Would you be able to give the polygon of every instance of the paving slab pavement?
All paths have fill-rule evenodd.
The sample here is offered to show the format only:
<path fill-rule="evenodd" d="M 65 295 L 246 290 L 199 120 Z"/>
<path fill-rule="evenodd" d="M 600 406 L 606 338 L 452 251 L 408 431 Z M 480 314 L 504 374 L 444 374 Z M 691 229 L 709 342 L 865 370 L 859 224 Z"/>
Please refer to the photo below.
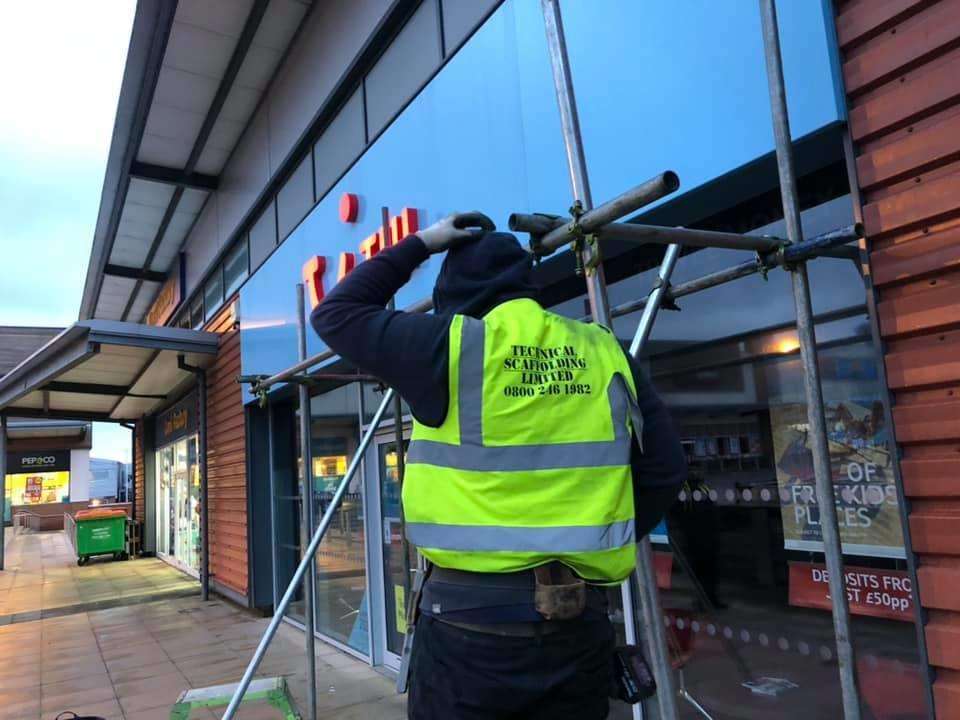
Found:
<path fill-rule="evenodd" d="M 0 623 L 0 720 L 53 720 L 63 710 L 102 717 L 108 720 L 168 720 L 172 704 L 184 690 L 238 681 L 268 621 L 217 597 L 203 603 L 196 592 L 196 582 L 157 559 L 96 563 L 77 568 L 71 549 L 62 533 L 20 534 L 8 545 L 7 570 L 0 573 Z M 341 651 L 318 640 L 316 647 L 317 660 L 318 718 L 325 720 L 400 720 L 406 716 L 405 700 L 395 694 L 393 681 Z M 258 677 L 285 676 L 298 711 L 306 708 L 306 682 L 303 633 L 296 628 L 282 625 L 262 664 Z M 281 717 L 277 711 L 260 703 L 241 706 L 237 720 L 271 720 Z M 102 582 L 110 586 L 112 606 L 100 607 L 103 591 L 93 588 Z M 212 719 L 222 716 L 223 709 L 195 711 L 190 718 Z M 193 590 L 187 597 L 180 592 L 192 586 Z"/>
<path fill-rule="evenodd" d="M 169 597 L 178 597 L 199 594 L 199 582 L 156 558 L 142 558 L 125 561 L 93 558 L 83 567 L 77 566 L 75 553 L 63 531 L 37 533 L 31 532 L 13 533 L 12 528 L 6 528 L 5 571 L 0 572 L 0 625 L 23 622 Z"/>
<path fill-rule="evenodd" d="M 238 637 L 259 636 L 269 622 L 218 598 L 204 603 L 197 596 L 164 600 L 0 626 L 0 720 L 52 720 L 62 711 L 99 715 L 110 720 L 168 720 L 170 708 L 183 690 L 237 681 L 253 651 L 232 649 Z M 318 718 L 334 720 L 400 720 L 405 717 L 405 701 L 394 693 L 393 681 L 361 662 L 321 642 L 317 643 Z M 283 624 L 263 663 L 259 677 L 285 676 L 299 712 L 306 707 L 306 681 L 302 631 Z M 260 704 L 242 705 L 238 720 L 257 720 L 281 717 L 275 710 Z M 194 713 L 191 718 L 220 718 L 220 713 L 206 710 Z"/>

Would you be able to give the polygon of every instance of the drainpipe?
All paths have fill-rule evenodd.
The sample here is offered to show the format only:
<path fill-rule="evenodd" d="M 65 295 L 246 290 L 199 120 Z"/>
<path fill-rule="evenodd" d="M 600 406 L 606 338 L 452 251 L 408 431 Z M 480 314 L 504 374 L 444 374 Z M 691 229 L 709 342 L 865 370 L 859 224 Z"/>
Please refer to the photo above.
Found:
<path fill-rule="evenodd" d="M 203 601 L 207 601 L 209 597 L 209 523 L 208 500 L 207 455 L 207 421 L 206 417 L 207 399 L 206 370 L 202 368 L 187 364 L 184 355 L 180 354 L 178 358 L 178 368 L 192 373 L 196 376 L 198 391 L 198 459 L 200 468 L 201 550 L 201 597 Z"/>

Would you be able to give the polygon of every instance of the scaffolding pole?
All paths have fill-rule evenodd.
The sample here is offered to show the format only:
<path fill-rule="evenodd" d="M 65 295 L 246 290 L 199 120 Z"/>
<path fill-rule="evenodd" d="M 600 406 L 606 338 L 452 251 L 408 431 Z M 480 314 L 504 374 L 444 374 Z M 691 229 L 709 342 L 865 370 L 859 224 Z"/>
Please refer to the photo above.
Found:
<path fill-rule="evenodd" d="M 674 173 L 665 173 L 631 191 L 634 195 L 628 199 L 623 196 L 592 211 L 592 200 L 560 8 L 558 0 L 541 0 L 548 46 L 574 202 L 579 202 L 585 212 L 577 220 L 581 232 L 589 232 L 634 210 L 637 203 L 642 206 L 674 191 L 680 182 Z M 661 720 L 678 720 L 674 677 L 670 663 L 656 586 L 651 545 L 647 537 L 638 544 L 637 579 L 647 633 L 647 647 L 653 658 L 654 673 L 658 687 L 657 695 Z M 602 263 L 598 262 L 598 249 L 586 242 L 581 249 L 591 313 L 595 322 L 610 327 L 611 321 Z M 569 225 L 551 231 L 541 238 L 540 245 L 548 250 L 567 242 Z M 633 608 L 633 595 L 630 582 L 621 585 L 624 608 Z M 635 641 L 635 627 L 624 624 L 628 641 Z M 636 704 L 632 710 L 636 718 L 639 714 L 640 708 Z"/>
<path fill-rule="evenodd" d="M 394 391 L 391 389 L 386 392 L 366 432 L 363 436 L 343 478 L 334 493 L 290 582 L 275 609 L 274 614 L 236 688 L 221 720 L 232 720 L 268 648 L 274 637 L 295 594 L 307 571 L 312 565 L 315 554 L 349 485 L 361 464 L 364 455 L 378 428 L 387 409 L 393 401 Z"/>
<path fill-rule="evenodd" d="M 842 549 L 837 518 L 831 465 L 818 363 L 810 290 L 805 261 L 788 266 L 791 274 L 806 398 L 809 430 L 825 558 L 827 567 L 844 715 L 845 720 L 859 720 L 861 714 L 855 667 L 855 661 L 850 634 L 850 615 L 844 578 Z M 796 183 L 776 11 L 774 0 L 759 0 L 765 58 L 779 178 L 787 237 L 792 244 L 802 241 L 802 233 Z"/>
<path fill-rule="evenodd" d="M 302 472 L 302 498 L 300 543 L 304 546 L 311 533 L 313 521 L 313 493 L 311 447 L 311 419 L 309 389 L 305 383 L 298 383 L 300 438 L 300 448 Z M 308 720 L 316 720 L 316 674 L 314 613 L 315 585 L 315 567 L 311 561 L 310 570 L 305 574 L 304 585 L 304 611 L 305 645 L 307 664 L 307 686 Z M 298 282 L 296 289 L 298 360 L 305 360 L 307 356 L 306 324 L 304 284 Z"/>

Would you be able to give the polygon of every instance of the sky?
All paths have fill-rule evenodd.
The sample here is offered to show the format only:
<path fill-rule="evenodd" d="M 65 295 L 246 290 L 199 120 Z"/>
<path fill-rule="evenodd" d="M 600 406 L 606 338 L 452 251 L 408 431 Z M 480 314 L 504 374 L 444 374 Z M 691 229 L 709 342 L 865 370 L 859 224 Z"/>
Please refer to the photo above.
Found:
<path fill-rule="evenodd" d="M 0 75 L 4 100 L 0 109 L 0 241 L 5 261 L 0 266 L 0 325 L 66 326 L 76 321 L 99 207 L 99 200 L 136 0 L 33 0 L 0 3 Z M 130 461 L 130 432 L 118 426 L 96 423 L 92 456 Z"/>

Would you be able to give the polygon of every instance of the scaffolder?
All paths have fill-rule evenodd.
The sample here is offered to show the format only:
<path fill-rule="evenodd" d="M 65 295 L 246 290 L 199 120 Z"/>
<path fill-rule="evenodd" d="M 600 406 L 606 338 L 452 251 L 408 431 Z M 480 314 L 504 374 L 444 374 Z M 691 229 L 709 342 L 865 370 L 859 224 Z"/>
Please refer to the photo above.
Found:
<path fill-rule="evenodd" d="M 540 257 L 571 243 L 585 279 L 592 320 L 610 326 L 613 318 L 643 309 L 629 352 L 636 358 L 642 353 L 660 307 L 681 297 L 757 273 L 783 267 L 791 276 L 819 507 L 835 507 L 806 261 L 820 256 L 857 258 L 857 250 L 846 245 L 864 235 L 861 225 L 842 228 L 805 241 L 802 237 L 774 0 L 759 0 L 777 161 L 787 238 L 766 237 L 616 222 L 679 188 L 679 178 L 668 170 L 600 206 L 593 206 L 562 22 L 559 0 L 541 0 L 573 198 L 569 217 L 537 214 L 514 214 L 508 222 L 511 230 L 530 234 L 530 250 Z M 685 699 L 703 716 L 710 717 L 683 686 L 676 688 L 656 586 L 649 538 L 639 542 L 637 572 L 621 589 L 627 642 L 637 643 L 636 608 L 640 609 L 643 644 L 656 677 L 659 718 L 673 720 L 679 718 L 677 698 Z M 339 504 L 388 408 L 400 398 L 388 389 L 308 545 L 240 682 L 235 687 L 223 720 L 233 718 L 300 583 L 312 581 L 307 571 Z M 850 634 L 849 609 L 843 581 L 843 562 L 836 514 L 826 511 L 821 517 L 845 720 L 859 720 L 861 713 Z M 598 241 L 604 239 L 666 246 L 655 284 L 646 297 L 610 309 Z M 683 246 L 752 250 L 756 259 L 673 287 L 669 282 Z M 240 377 L 263 399 L 271 386 L 285 382 L 299 382 L 301 407 L 308 407 L 306 385 L 310 380 L 309 369 L 336 357 L 328 350 L 307 359 L 302 286 L 297 285 L 300 362 L 276 375 Z M 309 719 L 316 718 L 311 596 L 308 586 L 306 594 Z M 301 430 L 302 457 L 309 458 L 309 431 Z M 407 308 L 408 312 L 427 312 L 432 308 L 428 300 Z M 400 408 L 394 412 L 399 448 L 402 435 Z M 306 499 L 303 512 L 310 512 L 311 503 Z"/>

